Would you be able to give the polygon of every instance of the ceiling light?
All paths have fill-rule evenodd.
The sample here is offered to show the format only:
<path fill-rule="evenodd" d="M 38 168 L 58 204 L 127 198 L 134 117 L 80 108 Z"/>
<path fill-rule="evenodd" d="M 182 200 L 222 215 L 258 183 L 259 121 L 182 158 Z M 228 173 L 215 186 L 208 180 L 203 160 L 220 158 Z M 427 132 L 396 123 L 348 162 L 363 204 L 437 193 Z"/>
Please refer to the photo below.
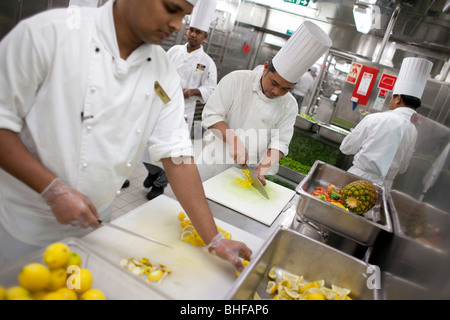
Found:
<path fill-rule="evenodd" d="M 358 3 L 354 5 L 353 12 L 356 27 L 357 31 L 362 33 L 367 34 L 370 30 L 380 28 L 380 8 L 375 5 L 367 5 Z"/>

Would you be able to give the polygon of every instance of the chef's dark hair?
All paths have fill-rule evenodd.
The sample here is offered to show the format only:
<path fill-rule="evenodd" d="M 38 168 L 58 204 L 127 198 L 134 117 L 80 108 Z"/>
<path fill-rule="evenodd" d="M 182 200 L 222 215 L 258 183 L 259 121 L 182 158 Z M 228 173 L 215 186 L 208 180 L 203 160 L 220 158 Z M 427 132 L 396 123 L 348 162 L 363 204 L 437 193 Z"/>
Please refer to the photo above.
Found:
<path fill-rule="evenodd" d="M 272 59 L 271 61 L 270 59 L 269 64 L 267 72 L 272 72 L 272 73 L 276 71 L 276 70 L 273 64 Z"/>
<path fill-rule="evenodd" d="M 401 97 L 405 105 L 414 109 L 416 109 L 420 107 L 421 105 L 421 99 L 412 96 L 400 94 Z M 398 96 L 398 94 L 395 94 L 394 97 Z"/>

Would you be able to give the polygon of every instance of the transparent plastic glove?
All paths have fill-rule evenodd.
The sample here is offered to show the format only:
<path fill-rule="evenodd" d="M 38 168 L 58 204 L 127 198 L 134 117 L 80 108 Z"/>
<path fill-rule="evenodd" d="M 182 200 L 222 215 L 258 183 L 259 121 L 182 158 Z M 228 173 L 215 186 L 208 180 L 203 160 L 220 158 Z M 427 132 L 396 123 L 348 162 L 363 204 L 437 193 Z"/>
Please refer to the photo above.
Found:
<path fill-rule="evenodd" d="M 218 256 L 219 257 L 232 263 L 237 270 L 237 271 L 242 272 L 244 268 L 240 258 L 250 260 L 252 252 L 244 243 L 227 239 L 219 232 L 213 239 L 206 247 L 206 248 L 210 253 Z"/>
<path fill-rule="evenodd" d="M 43 198 L 50 207 L 58 222 L 62 224 L 70 224 L 74 226 L 78 226 L 85 228 L 98 225 L 97 219 L 99 216 L 95 207 L 88 197 L 67 185 L 58 178 L 55 178 L 41 194 Z"/>

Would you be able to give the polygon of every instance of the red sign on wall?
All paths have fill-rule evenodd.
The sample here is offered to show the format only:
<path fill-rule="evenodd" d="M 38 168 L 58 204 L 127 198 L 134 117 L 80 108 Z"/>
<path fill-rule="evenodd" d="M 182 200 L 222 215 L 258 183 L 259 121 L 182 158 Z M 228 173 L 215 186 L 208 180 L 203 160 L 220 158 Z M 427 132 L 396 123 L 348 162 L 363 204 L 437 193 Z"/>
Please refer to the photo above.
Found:
<path fill-rule="evenodd" d="M 352 102 L 364 105 L 366 105 L 368 100 L 376 78 L 379 70 L 375 68 L 367 66 L 362 66 L 359 77 L 354 89 L 351 99 Z"/>
<path fill-rule="evenodd" d="M 383 73 L 380 80 L 378 84 L 378 86 L 380 89 L 384 89 L 390 91 L 392 91 L 394 87 L 397 77 Z"/>

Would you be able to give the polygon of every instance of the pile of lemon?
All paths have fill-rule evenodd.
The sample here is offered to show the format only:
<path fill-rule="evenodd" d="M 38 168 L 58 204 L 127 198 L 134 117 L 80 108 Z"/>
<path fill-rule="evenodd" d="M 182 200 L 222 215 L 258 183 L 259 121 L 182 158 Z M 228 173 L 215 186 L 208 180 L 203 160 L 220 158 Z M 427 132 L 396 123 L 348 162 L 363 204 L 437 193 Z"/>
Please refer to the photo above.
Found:
<path fill-rule="evenodd" d="M 246 179 L 244 180 L 237 178 L 236 179 L 237 182 L 242 186 L 246 188 L 252 186 L 252 180 L 251 178 L 249 169 L 241 169 L 246 177 Z"/>
<path fill-rule="evenodd" d="M 156 282 L 160 284 L 166 276 L 172 273 L 172 270 L 168 269 L 165 264 L 158 264 L 152 263 L 148 258 L 144 257 L 140 259 L 134 258 L 123 258 L 118 262 L 121 266 L 126 268 L 135 275 L 139 276 L 144 275 L 146 276 L 146 282 Z"/>
<path fill-rule="evenodd" d="M 91 272 L 87 269 L 81 268 L 81 258 L 79 254 L 70 250 L 69 246 L 63 243 L 53 243 L 46 248 L 43 255 L 43 263 L 34 262 L 26 264 L 20 271 L 18 275 L 18 285 L 13 286 L 6 288 L 0 286 L 0 300 L 106 300 L 105 294 L 101 290 L 92 288 L 93 278 Z"/>
<path fill-rule="evenodd" d="M 270 280 L 268 282 L 265 289 L 265 292 L 270 295 L 272 299 L 277 300 L 352 300 L 349 296 L 351 291 L 347 288 L 343 288 L 333 284 L 332 284 L 330 289 L 324 285 L 324 280 L 312 281 L 308 282 L 304 280 L 303 276 L 289 273 L 272 267 L 269 271 L 268 276 Z M 254 300 L 261 300 L 261 296 L 256 292 L 254 294 Z"/>
<path fill-rule="evenodd" d="M 178 218 L 181 222 L 181 225 L 183 228 L 180 239 L 193 245 L 198 246 L 205 246 L 205 244 L 203 240 L 198 233 L 195 228 L 192 224 L 191 219 L 187 218 L 184 212 L 180 211 L 178 217 Z M 230 239 L 231 238 L 231 234 L 223 229 L 217 226 L 217 230 L 223 234 L 223 235 L 226 239 Z"/>

